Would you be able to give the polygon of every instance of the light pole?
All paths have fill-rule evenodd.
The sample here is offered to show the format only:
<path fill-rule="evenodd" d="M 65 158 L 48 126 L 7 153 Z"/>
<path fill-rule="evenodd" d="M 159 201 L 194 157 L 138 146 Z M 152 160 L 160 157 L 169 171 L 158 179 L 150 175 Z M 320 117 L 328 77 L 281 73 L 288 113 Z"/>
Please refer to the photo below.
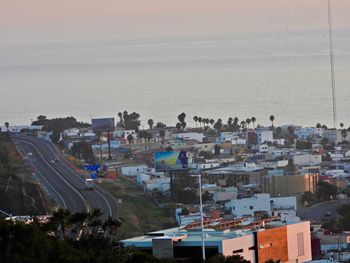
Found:
<path fill-rule="evenodd" d="M 201 178 L 201 174 L 198 175 L 199 183 L 199 188 L 200 204 L 201 222 L 202 246 L 202 257 L 204 263 L 206 259 L 205 252 L 205 241 L 204 224 L 203 212 L 202 195 L 202 189 Z"/>

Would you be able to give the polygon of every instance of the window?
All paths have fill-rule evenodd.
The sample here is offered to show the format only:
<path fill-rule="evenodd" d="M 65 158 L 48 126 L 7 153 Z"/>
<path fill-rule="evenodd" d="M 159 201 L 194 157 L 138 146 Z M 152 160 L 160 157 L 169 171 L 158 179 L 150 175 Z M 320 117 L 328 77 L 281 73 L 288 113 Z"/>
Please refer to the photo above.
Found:
<path fill-rule="evenodd" d="M 250 206 L 250 210 L 253 210 L 255 208 L 252 206 Z"/>
<path fill-rule="evenodd" d="M 238 249 L 240 250 L 235 250 L 231 253 L 235 254 L 238 253 L 243 253 L 243 249 Z"/>
<path fill-rule="evenodd" d="M 298 256 L 304 256 L 305 252 L 304 251 L 304 239 L 303 232 L 301 232 L 297 234 L 297 238 L 298 252 Z"/>

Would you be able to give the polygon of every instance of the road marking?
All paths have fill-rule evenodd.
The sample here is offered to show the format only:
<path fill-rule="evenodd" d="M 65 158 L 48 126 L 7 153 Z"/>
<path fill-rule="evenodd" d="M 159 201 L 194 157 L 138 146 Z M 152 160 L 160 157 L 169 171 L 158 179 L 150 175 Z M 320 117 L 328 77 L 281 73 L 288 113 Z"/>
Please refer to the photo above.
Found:
<path fill-rule="evenodd" d="M 32 165 L 31 167 L 43 178 L 45 182 L 49 185 L 62 201 L 64 208 L 67 208 L 66 204 L 63 198 L 58 192 L 47 180 L 42 174 L 35 166 L 29 158 L 28 160 Z M 16 147 L 22 156 L 23 158 L 23 153 L 20 152 L 20 148 L 23 152 L 25 152 L 23 148 L 18 145 L 16 145 Z"/>
<path fill-rule="evenodd" d="M 53 171 L 64 180 L 69 187 L 78 194 L 83 201 L 85 205 L 87 212 L 90 212 L 90 208 L 88 205 L 86 200 L 82 194 L 72 185 L 68 182 L 66 178 L 62 175 L 53 167 L 51 165 L 47 160 L 41 153 L 38 148 L 34 143 L 30 142 L 27 141 L 22 139 L 17 139 L 17 138 L 13 140 L 18 140 L 27 144 L 32 145 L 32 146 L 38 153 L 43 160 L 45 162 L 46 162 L 51 169 Z"/>

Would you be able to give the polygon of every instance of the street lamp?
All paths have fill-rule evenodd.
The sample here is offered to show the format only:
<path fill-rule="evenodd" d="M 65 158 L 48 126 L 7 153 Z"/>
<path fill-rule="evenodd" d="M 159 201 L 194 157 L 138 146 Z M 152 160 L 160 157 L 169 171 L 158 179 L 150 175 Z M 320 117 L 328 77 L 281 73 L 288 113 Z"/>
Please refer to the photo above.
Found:
<path fill-rule="evenodd" d="M 201 174 L 198 175 L 199 183 L 199 187 L 200 205 L 201 222 L 202 246 L 202 257 L 204 263 L 206 259 L 205 252 L 205 241 L 204 224 L 203 210 L 202 197 L 202 187 L 201 178 Z"/>

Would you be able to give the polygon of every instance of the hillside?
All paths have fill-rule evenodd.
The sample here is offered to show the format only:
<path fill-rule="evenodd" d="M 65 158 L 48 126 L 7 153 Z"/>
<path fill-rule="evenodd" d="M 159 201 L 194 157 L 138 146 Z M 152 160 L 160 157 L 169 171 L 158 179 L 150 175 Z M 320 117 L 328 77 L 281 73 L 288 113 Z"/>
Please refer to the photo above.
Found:
<path fill-rule="evenodd" d="M 50 209 L 45 193 L 42 191 L 38 182 L 32 178 L 31 174 L 27 169 L 24 162 L 9 138 L 7 134 L 0 134 L 0 209 L 6 212 L 14 215 L 47 214 Z"/>

